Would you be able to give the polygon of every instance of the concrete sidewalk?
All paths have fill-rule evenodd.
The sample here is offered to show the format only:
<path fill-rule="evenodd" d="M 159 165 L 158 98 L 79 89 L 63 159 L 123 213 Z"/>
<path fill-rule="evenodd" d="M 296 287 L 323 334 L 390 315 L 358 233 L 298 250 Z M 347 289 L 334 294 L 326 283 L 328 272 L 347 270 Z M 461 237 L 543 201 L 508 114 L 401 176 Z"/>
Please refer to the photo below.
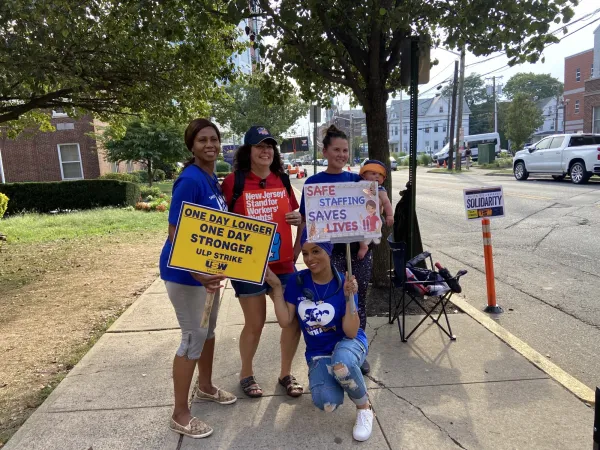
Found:
<path fill-rule="evenodd" d="M 139 449 L 261 449 L 348 448 L 352 446 L 375 449 L 586 449 L 591 447 L 593 411 L 565 389 L 467 315 L 458 313 L 450 318 L 458 341 L 451 342 L 433 326 L 423 326 L 408 343 L 401 343 L 396 325 L 389 325 L 386 318 L 370 318 L 367 331 L 370 341 L 369 359 L 372 370 L 367 383 L 377 417 L 371 439 L 365 443 L 354 442 L 351 435 L 356 411 L 349 400 L 333 414 L 326 414 L 313 407 L 309 393 L 297 399 L 290 399 L 278 384 L 280 330 L 269 301 L 267 321 L 255 360 L 256 375 L 266 394 L 260 399 L 246 399 L 238 385 L 239 356 L 238 341 L 243 322 L 241 309 L 232 289 L 226 288 L 221 302 L 214 367 L 214 384 L 239 395 L 235 405 L 223 406 L 212 403 L 194 403 L 193 412 L 216 429 L 211 437 L 198 440 L 180 437 L 167 428 L 173 402 L 171 372 L 172 358 L 181 338 L 177 322 L 162 282 L 157 281 L 124 313 L 5 446 L 6 450 L 24 449 L 97 450 Z M 307 368 L 303 357 L 304 345 L 302 341 L 294 365 L 294 373 L 308 392 Z"/>

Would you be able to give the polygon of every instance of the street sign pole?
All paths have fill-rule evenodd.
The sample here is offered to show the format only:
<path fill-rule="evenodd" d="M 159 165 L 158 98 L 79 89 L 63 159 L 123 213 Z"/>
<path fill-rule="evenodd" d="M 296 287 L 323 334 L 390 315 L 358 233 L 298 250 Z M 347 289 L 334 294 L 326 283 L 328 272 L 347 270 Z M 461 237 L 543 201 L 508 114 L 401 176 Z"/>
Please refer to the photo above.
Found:
<path fill-rule="evenodd" d="M 318 134 L 317 128 L 317 124 L 321 119 L 321 108 L 317 105 L 311 105 L 310 110 L 310 121 L 314 123 L 313 142 L 314 147 L 313 168 L 314 171 L 313 174 L 317 174 L 317 138 L 318 140 L 317 132 Z"/>

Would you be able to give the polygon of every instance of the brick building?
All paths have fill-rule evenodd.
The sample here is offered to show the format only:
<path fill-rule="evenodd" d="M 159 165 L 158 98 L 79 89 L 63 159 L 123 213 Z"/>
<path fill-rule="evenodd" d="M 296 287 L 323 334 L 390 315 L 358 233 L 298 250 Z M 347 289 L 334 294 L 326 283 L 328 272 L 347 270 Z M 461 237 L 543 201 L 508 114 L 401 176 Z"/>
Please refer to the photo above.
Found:
<path fill-rule="evenodd" d="M 591 78 L 594 67 L 594 48 L 565 58 L 564 89 L 564 107 L 566 112 L 565 119 L 565 133 L 571 133 L 582 132 L 584 129 L 584 115 L 585 81 Z"/>
<path fill-rule="evenodd" d="M 594 32 L 593 67 L 596 68 L 589 80 L 585 81 L 584 102 L 584 115 L 583 132 L 600 133 L 600 25 Z"/>
<path fill-rule="evenodd" d="M 84 179 L 92 179 L 109 172 L 129 172 L 142 169 L 139 164 L 127 163 L 116 164 L 105 161 L 104 154 L 100 144 L 89 134 L 101 132 L 104 124 L 87 115 L 77 119 L 73 119 L 62 113 L 53 112 L 51 122 L 56 127 L 56 132 L 25 132 L 15 140 L 0 137 L 0 182 L 53 181 Z"/>

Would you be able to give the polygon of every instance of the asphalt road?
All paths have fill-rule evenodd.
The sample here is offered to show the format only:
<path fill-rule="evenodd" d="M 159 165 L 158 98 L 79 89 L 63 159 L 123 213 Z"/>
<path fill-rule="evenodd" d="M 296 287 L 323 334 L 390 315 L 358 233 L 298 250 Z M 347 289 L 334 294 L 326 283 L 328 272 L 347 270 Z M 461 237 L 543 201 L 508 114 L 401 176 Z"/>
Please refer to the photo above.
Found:
<path fill-rule="evenodd" d="M 466 187 L 503 185 L 505 195 L 506 217 L 492 220 L 492 231 L 497 301 L 506 311 L 496 319 L 502 326 L 591 388 L 600 385 L 600 178 L 594 177 L 588 185 L 576 186 L 568 181 L 556 182 L 545 176 L 519 183 L 512 177 L 484 175 L 482 171 L 475 170 L 458 175 L 428 173 L 425 168 L 419 168 L 417 176 L 417 214 L 424 244 L 434 257 L 453 272 L 465 267 L 470 273 L 461 281 L 467 300 L 477 307 L 485 308 L 486 293 L 481 224 L 466 221 L 462 190 Z M 392 202 L 394 206 L 400 198 L 399 193 L 408 179 L 408 170 L 392 172 Z M 294 179 L 293 183 L 300 189 L 303 181 Z M 461 330 L 455 330 L 459 340 Z"/>

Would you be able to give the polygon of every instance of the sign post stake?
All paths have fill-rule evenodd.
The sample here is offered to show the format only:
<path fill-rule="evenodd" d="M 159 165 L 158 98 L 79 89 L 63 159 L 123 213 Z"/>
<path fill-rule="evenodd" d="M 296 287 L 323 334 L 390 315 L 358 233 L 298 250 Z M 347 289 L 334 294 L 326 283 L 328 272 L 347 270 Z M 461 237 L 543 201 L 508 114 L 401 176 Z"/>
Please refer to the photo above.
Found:
<path fill-rule="evenodd" d="M 214 301 L 215 294 L 214 292 L 212 293 L 207 293 L 206 299 L 205 306 L 202 317 L 200 326 L 202 327 L 200 328 L 208 328 L 209 324 L 209 321 Z"/>
<path fill-rule="evenodd" d="M 483 217 L 482 222 L 483 239 L 484 255 L 488 305 L 484 311 L 490 313 L 502 313 L 504 309 L 496 304 L 496 298 L 495 281 L 493 261 L 493 254 L 491 238 L 491 228 L 490 219 Z"/>
<path fill-rule="evenodd" d="M 347 268 L 348 278 L 349 280 L 352 276 L 351 251 L 350 244 L 350 243 L 346 243 L 346 256 Z M 350 311 L 354 314 L 356 310 L 356 306 L 352 295 L 346 300 L 351 303 L 350 304 Z"/>

